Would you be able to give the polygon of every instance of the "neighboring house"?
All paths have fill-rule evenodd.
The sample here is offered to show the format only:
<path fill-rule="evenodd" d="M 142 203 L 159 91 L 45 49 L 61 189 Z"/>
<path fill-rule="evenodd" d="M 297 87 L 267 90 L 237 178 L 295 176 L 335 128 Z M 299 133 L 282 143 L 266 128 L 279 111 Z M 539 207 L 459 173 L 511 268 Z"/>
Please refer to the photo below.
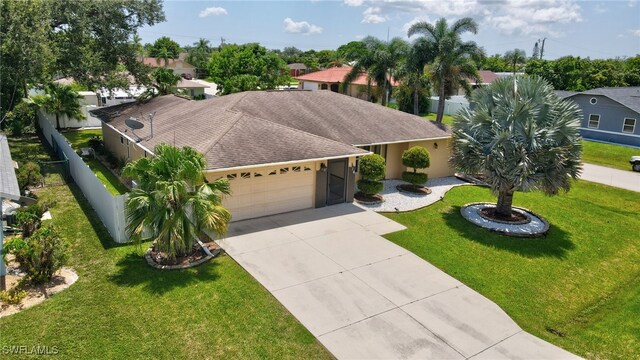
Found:
<path fill-rule="evenodd" d="M 581 125 L 581 134 L 584 138 L 633 146 L 640 147 L 640 112 L 640 87 L 620 87 L 618 88 L 599 88 L 577 93 L 560 93 L 561 97 L 575 101 L 582 110 L 583 118 Z"/>
<path fill-rule="evenodd" d="M 202 97 L 204 100 L 205 94 L 205 89 L 210 87 L 209 86 L 192 80 L 181 79 L 176 85 L 176 89 L 184 91 L 183 92 L 187 95 L 193 98 L 197 98 Z"/>
<path fill-rule="evenodd" d="M 494 81 L 501 77 L 497 74 L 491 71 L 485 70 L 479 70 L 478 73 L 480 82 L 475 79 L 470 79 L 470 84 L 473 90 L 480 87 L 491 85 L 490 84 Z M 456 93 L 451 95 L 466 95 L 464 88 L 460 87 L 456 92 Z M 512 75 L 512 73 L 509 74 Z"/>
<path fill-rule="evenodd" d="M 298 89 L 307 90 L 329 90 L 333 92 L 341 92 L 340 85 L 344 83 L 344 79 L 348 73 L 352 70 L 352 67 L 346 66 L 334 67 L 324 70 L 322 70 L 296 77 L 299 82 Z M 368 81 L 366 73 L 361 73 L 349 86 L 346 92 L 347 95 L 361 99 L 367 100 Z M 377 85 L 373 81 L 371 85 L 373 96 L 377 93 Z M 394 80 L 391 85 L 394 87 L 398 85 L 398 82 Z"/>
<path fill-rule="evenodd" d="M 300 76 L 306 74 L 308 71 L 308 67 L 303 63 L 293 63 L 286 65 L 289 67 L 291 76 L 294 77 Z"/>
<path fill-rule="evenodd" d="M 206 179 L 228 178 L 231 184 L 232 194 L 223 204 L 230 209 L 234 220 L 238 220 L 352 201 L 357 177 L 358 157 L 373 152 L 385 156 L 387 163 L 386 178 L 400 178 L 405 168 L 401 161 L 402 152 L 412 146 L 423 146 L 431 152 L 431 167 L 425 171 L 433 178 L 448 176 L 454 174 L 448 163 L 450 152 L 450 133 L 419 117 L 350 97 L 328 91 L 255 91 L 234 94 L 196 102 L 171 95 L 155 98 L 143 103 L 124 104 L 95 110 L 93 114 L 103 120 L 103 135 L 105 146 L 117 156 L 132 160 L 151 155 L 156 145 L 166 143 L 181 147 L 190 146 L 203 153 L 207 162 Z M 134 133 L 124 122 L 131 117 L 139 119 L 146 126 Z M 147 119 L 153 114 L 152 123 Z"/>
<path fill-rule="evenodd" d="M 153 67 L 165 67 L 170 69 L 177 75 L 182 76 L 183 74 L 187 74 L 194 78 L 196 77 L 196 67 L 188 63 L 182 59 L 168 59 L 167 63 L 165 63 L 165 59 L 149 57 L 145 57 L 142 62 L 146 65 Z"/>

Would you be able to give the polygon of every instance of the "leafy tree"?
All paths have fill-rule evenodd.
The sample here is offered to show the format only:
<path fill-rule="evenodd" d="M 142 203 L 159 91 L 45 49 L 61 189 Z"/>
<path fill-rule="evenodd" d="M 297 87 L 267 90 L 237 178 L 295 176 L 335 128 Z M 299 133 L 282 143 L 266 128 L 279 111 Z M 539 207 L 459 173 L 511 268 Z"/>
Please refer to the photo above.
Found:
<path fill-rule="evenodd" d="M 407 182 L 408 182 L 414 186 L 419 186 L 428 181 L 428 174 L 416 172 L 419 169 L 429 168 L 430 164 L 430 154 L 426 148 L 419 146 L 414 146 L 403 152 L 402 157 L 402 164 L 406 167 L 412 168 L 413 172 L 404 171 L 402 174 L 402 179 Z"/>
<path fill-rule="evenodd" d="M 496 214 L 506 218 L 511 216 L 514 191 L 525 191 L 539 190 L 548 195 L 556 195 L 561 190 L 569 191 L 571 178 L 577 179 L 581 168 L 581 145 L 579 132 L 581 112 L 575 103 L 558 98 L 550 84 L 540 77 L 518 76 L 494 81 L 490 86 L 477 89 L 472 95 L 471 110 L 462 110 L 455 118 L 453 126 L 453 149 L 450 163 L 460 172 L 470 174 L 482 174 L 493 192 L 498 195 Z"/>
<path fill-rule="evenodd" d="M 15 136 L 19 136 L 28 131 L 33 132 L 35 131 L 35 125 L 37 120 L 36 113 L 37 106 L 32 102 L 24 100 L 19 103 L 10 111 L 6 113 L 5 121 L 0 124 L 5 130 L 7 129 Z"/>
<path fill-rule="evenodd" d="M 430 94 L 428 84 L 429 84 L 428 79 L 424 77 L 426 85 L 416 89 L 402 83 L 393 90 L 393 95 L 397 105 L 397 109 L 404 112 L 417 115 L 428 112 L 430 105 Z"/>
<path fill-rule="evenodd" d="M 476 34 L 478 30 L 478 24 L 471 18 L 463 18 L 455 22 L 449 27 L 445 18 L 441 18 L 434 25 L 426 22 L 419 22 L 411 26 L 408 32 L 408 36 L 419 34 L 423 36 L 426 43 L 431 45 L 428 47 L 435 50 L 435 58 L 429 69 L 434 83 L 438 90 L 439 101 L 436 119 L 436 123 L 441 123 L 444 114 L 445 98 L 450 95 L 461 85 L 469 94 L 471 89 L 468 79 L 479 79 L 477 67 L 474 61 L 479 59 L 483 52 L 473 41 L 465 42 L 461 41 L 461 35 L 467 32 Z"/>
<path fill-rule="evenodd" d="M 481 68 L 484 70 L 487 70 L 495 72 L 505 72 L 510 70 L 509 65 L 505 59 L 499 54 L 496 54 L 491 56 L 485 57 L 483 59 Z"/>
<path fill-rule="evenodd" d="M 126 165 L 122 175 L 134 179 L 139 186 L 131 192 L 126 202 L 127 216 L 127 232 L 134 241 L 141 241 L 142 237 L 148 235 L 154 242 L 156 249 L 164 253 L 173 261 L 178 257 L 188 255 L 197 241 L 199 234 L 203 232 L 212 232 L 221 236 L 225 234 L 231 217 L 229 211 L 221 205 L 222 197 L 230 193 L 230 187 L 227 179 L 219 179 L 212 182 L 205 181 L 204 171 L 206 163 L 204 156 L 190 147 L 177 148 L 163 143 L 155 148 L 155 156 L 151 158 L 141 158 Z"/>
<path fill-rule="evenodd" d="M 162 59 L 176 59 L 179 55 L 182 50 L 179 44 L 168 37 L 164 36 L 155 41 L 151 47 L 149 53 L 150 57 Z"/>
<path fill-rule="evenodd" d="M 518 65 L 525 64 L 526 62 L 526 54 L 524 50 L 519 49 L 515 49 L 506 52 L 504 56 L 505 61 L 509 64 L 514 75 L 517 71 Z"/>
<path fill-rule="evenodd" d="M 195 45 L 188 50 L 187 62 L 195 66 L 198 78 L 207 78 L 209 74 L 208 73 L 208 68 L 207 68 L 209 59 L 213 50 L 210 45 L 210 41 L 202 38 L 197 42 L 193 44 Z"/>
<path fill-rule="evenodd" d="M 41 184 L 43 179 L 41 172 L 40 166 L 34 162 L 30 161 L 26 163 L 21 165 L 16 172 L 18 183 L 21 191 L 25 191 L 29 186 L 36 186 Z"/>
<path fill-rule="evenodd" d="M 217 84 L 219 89 L 222 94 L 261 89 L 273 89 L 279 86 L 288 84 L 290 79 L 289 70 L 283 60 L 274 52 L 270 51 L 256 43 L 242 45 L 228 44 L 212 54 L 208 67 L 211 80 Z"/>
<path fill-rule="evenodd" d="M 357 183 L 358 190 L 364 194 L 370 196 L 376 195 L 378 193 L 383 190 L 384 185 L 380 180 L 384 179 L 385 171 L 385 161 L 383 157 L 377 154 L 371 154 L 360 157 L 359 164 L 359 170 L 361 178 Z"/>
<path fill-rule="evenodd" d="M 132 36 L 143 26 L 152 25 L 164 20 L 161 0 L 111 0 L 107 3 L 100 1 L 73 0 L 61 1 L 32 0 L 34 1 L 0 1 L 0 77 L 0 92 L 2 108 L 1 119 L 21 98 L 26 97 L 27 84 L 36 85 L 48 83 L 53 76 L 71 76 L 78 82 L 92 89 L 103 85 L 108 75 L 121 72 L 123 68 L 137 79 L 145 78 L 148 73 L 144 66 L 139 62 L 135 47 L 131 40 Z"/>
<path fill-rule="evenodd" d="M 635 57 L 627 59 L 624 63 L 624 79 L 625 83 L 629 86 L 640 86 L 640 55 L 636 55 Z"/>
<path fill-rule="evenodd" d="M 171 69 L 165 68 L 156 68 L 153 72 L 152 76 L 154 80 L 154 86 L 158 91 L 158 95 L 166 95 L 171 93 L 172 88 L 176 86 L 181 77 L 175 74 Z"/>
<path fill-rule="evenodd" d="M 402 82 L 394 91 L 394 96 L 398 104 L 399 110 L 417 115 L 428 110 L 430 103 L 430 89 L 431 85 L 429 79 L 425 74 L 425 68 L 428 61 L 430 61 L 433 54 L 424 48 L 427 44 L 422 41 L 422 39 L 418 39 L 411 46 L 401 64 L 396 72 L 396 77 Z"/>
<path fill-rule="evenodd" d="M 381 92 L 381 102 L 383 106 L 387 104 L 387 98 L 391 84 L 392 79 L 396 78 L 394 74 L 399 65 L 406 55 L 409 50 L 409 45 L 403 40 L 399 38 L 395 38 L 388 42 L 369 36 L 362 40 L 366 50 L 365 52 L 359 55 L 360 57 L 356 59 L 352 69 L 345 77 L 343 81 L 343 91 L 347 92 L 347 87 L 365 71 L 370 85 L 374 83 Z"/>
<path fill-rule="evenodd" d="M 349 62 L 364 57 L 367 51 L 366 46 L 362 41 L 353 41 L 346 44 L 340 46 L 336 51 L 336 57 L 339 58 L 344 59 Z"/>
<path fill-rule="evenodd" d="M 50 83 L 45 88 L 46 95 L 44 96 L 42 105 L 47 112 L 55 114 L 56 118 L 56 128 L 60 130 L 60 123 L 59 119 L 60 115 L 65 115 L 69 118 L 73 118 L 77 120 L 84 120 L 86 117 L 81 110 L 82 108 L 79 101 L 82 97 L 78 93 L 74 91 L 72 87 L 67 85 L 62 85 L 55 83 Z"/>

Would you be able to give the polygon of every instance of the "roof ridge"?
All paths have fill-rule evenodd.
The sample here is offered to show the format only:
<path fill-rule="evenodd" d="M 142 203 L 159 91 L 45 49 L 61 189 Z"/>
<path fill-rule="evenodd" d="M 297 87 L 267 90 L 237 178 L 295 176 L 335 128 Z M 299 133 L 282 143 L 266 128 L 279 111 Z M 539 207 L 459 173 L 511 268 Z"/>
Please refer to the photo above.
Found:
<path fill-rule="evenodd" d="M 230 122 L 229 126 L 215 139 L 204 149 L 203 154 L 207 153 L 234 127 L 242 117 L 242 113 L 232 109 L 227 108 L 223 111 L 225 112 L 229 112 L 234 113 L 239 115 L 234 121 Z"/>

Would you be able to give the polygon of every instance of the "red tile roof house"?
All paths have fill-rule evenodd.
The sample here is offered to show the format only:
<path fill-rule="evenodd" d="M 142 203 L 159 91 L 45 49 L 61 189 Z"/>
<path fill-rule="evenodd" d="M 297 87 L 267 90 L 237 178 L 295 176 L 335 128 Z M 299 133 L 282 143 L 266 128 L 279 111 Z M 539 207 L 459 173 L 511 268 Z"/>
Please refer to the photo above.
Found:
<path fill-rule="evenodd" d="M 146 57 L 142 59 L 143 64 L 153 67 L 165 67 L 171 69 L 176 75 L 181 76 L 184 74 L 189 74 L 192 78 L 196 78 L 196 67 L 192 65 L 181 59 L 168 59 L 168 61 L 165 65 L 165 59 L 149 57 Z"/>
<path fill-rule="evenodd" d="M 224 200 L 224 205 L 230 209 L 234 221 L 303 209 L 353 201 L 359 156 L 373 152 L 380 154 L 387 160 L 386 178 L 399 178 L 405 169 L 401 162 L 402 152 L 412 146 L 423 146 L 431 152 L 431 166 L 426 172 L 433 178 L 449 176 L 454 172 L 448 165 L 450 137 L 449 132 L 422 118 L 351 97 L 327 91 L 256 91 L 239 93 L 201 101 L 193 101 L 172 95 L 154 98 L 144 103 L 131 103 L 98 109 L 92 113 L 101 119 L 105 146 L 116 155 L 130 161 L 146 156 L 152 156 L 154 147 L 162 143 L 193 147 L 204 155 L 207 161 L 206 176 L 210 181 L 224 176 L 231 182 L 232 195 Z M 132 116 L 146 125 L 134 133 L 124 122 Z M 140 119 L 141 114 L 149 114 L 154 113 L 152 127 L 147 119 Z"/>
<path fill-rule="evenodd" d="M 296 77 L 299 82 L 298 89 L 305 90 L 329 90 L 335 92 L 341 92 L 340 85 L 343 83 L 346 76 L 353 68 L 345 65 L 341 67 L 334 67 Z M 350 84 L 346 94 L 360 99 L 367 100 L 367 90 L 368 80 L 366 74 L 364 72 Z M 374 81 L 371 85 L 374 94 L 377 86 Z M 398 85 L 398 82 L 394 80 L 391 85 L 395 87 Z"/>
<path fill-rule="evenodd" d="M 307 73 L 309 69 L 308 68 L 304 63 L 294 63 L 286 65 L 289 67 L 290 71 L 290 76 L 295 77 L 303 75 Z"/>
<path fill-rule="evenodd" d="M 490 84 L 494 81 L 499 78 L 499 75 L 491 71 L 485 70 L 481 70 L 477 72 L 479 73 L 480 81 L 476 81 L 475 79 L 471 79 L 470 82 L 472 89 L 475 89 L 479 87 L 491 85 Z M 464 88 L 460 87 L 454 95 L 466 95 Z"/>

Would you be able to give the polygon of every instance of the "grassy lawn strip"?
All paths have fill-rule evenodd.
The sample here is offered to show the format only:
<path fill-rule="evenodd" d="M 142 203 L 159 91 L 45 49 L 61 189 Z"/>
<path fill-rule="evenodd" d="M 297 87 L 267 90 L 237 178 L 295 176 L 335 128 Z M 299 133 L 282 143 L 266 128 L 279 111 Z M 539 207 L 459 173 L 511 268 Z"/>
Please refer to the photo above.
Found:
<path fill-rule="evenodd" d="M 505 237 L 479 228 L 467 222 L 460 215 L 460 206 L 473 201 L 496 201 L 487 189 L 478 187 L 458 187 L 449 192 L 442 201 L 422 210 L 387 216 L 407 226 L 408 230 L 386 235 L 390 240 L 410 250 L 497 303 L 525 330 L 586 358 L 627 359 L 636 357 L 640 344 L 640 305 L 637 300 L 640 295 L 640 240 L 637 229 L 640 229 L 640 194 L 593 183 L 577 181 L 569 193 L 551 198 L 538 193 L 516 194 L 514 204 L 528 208 L 545 217 L 552 224 L 548 237 L 536 239 L 522 239 Z"/>
<path fill-rule="evenodd" d="M 112 194 L 119 195 L 128 192 L 127 187 L 122 184 L 120 180 L 99 161 L 91 158 L 84 158 L 85 162 L 96 175 L 98 178 Z M 87 129 L 89 130 L 68 131 L 63 133 L 63 134 L 71 144 L 73 149 L 79 149 L 85 147 L 89 147 L 88 141 L 95 136 L 99 136 L 102 137 L 102 129 Z"/>
<path fill-rule="evenodd" d="M 452 125 L 453 123 L 454 116 L 452 115 L 443 114 L 443 124 L 448 125 Z M 435 122 L 436 116 L 436 114 L 434 113 L 429 113 L 429 114 L 422 116 L 425 118 L 434 122 Z"/>
<path fill-rule="evenodd" d="M 59 202 L 52 210 L 53 220 L 71 244 L 70 266 L 80 275 L 77 283 L 42 304 L 15 315 L 0 319 L 0 347 L 12 345 L 40 345 L 57 346 L 63 358 L 146 358 L 169 359 L 192 358 L 287 358 L 295 359 L 318 358 L 327 359 L 332 357 L 301 324 L 244 270 L 229 257 L 223 256 L 195 269 L 168 272 L 155 270 L 146 265 L 140 255 L 142 249 L 134 245 L 115 245 L 78 188 L 73 185 L 47 187 L 39 191 L 40 195 L 47 193 Z M 40 147 L 35 147 L 32 141 L 9 140 L 14 160 L 21 161 L 27 153 L 36 153 L 39 158 L 49 158 Z"/>
<path fill-rule="evenodd" d="M 631 171 L 631 166 L 628 161 L 631 157 L 640 155 L 640 149 L 591 141 L 583 140 L 583 153 L 582 158 L 583 162 L 615 168 L 624 170 Z"/>

